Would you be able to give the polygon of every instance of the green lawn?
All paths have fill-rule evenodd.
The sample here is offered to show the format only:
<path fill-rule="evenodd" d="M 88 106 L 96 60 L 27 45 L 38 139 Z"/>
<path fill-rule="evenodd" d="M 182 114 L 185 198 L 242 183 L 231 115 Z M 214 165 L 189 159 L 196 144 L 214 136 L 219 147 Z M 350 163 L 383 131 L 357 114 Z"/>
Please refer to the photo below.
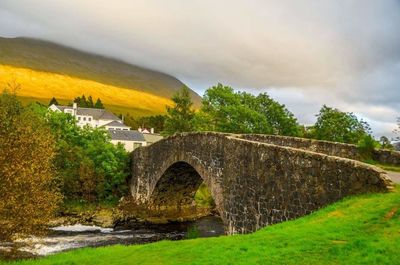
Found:
<path fill-rule="evenodd" d="M 20 262 L 16 264 L 174 264 L 400 264 L 400 186 L 396 186 L 395 192 L 383 194 L 371 194 L 346 199 L 305 217 L 292 221 L 274 225 L 252 234 L 247 235 L 225 236 L 217 238 L 187 240 L 174 242 L 164 241 L 152 244 L 132 246 L 116 246 L 91 249 L 87 248 L 55 255 L 40 260 Z"/>
<path fill-rule="evenodd" d="M 383 169 L 383 170 L 395 172 L 400 172 L 400 166 L 387 164 L 382 164 L 376 161 L 370 159 L 363 161 L 363 162 L 374 165 Z"/>

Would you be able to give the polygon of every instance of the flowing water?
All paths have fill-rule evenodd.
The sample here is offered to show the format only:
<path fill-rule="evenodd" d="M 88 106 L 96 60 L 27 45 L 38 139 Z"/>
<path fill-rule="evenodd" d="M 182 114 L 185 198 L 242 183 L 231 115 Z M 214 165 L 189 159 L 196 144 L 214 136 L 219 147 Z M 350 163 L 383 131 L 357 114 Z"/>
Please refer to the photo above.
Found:
<path fill-rule="evenodd" d="M 117 228 L 115 229 L 92 226 L 77 225 L 69 226 L 62 226 L 51 228 L 49 235 L 45 237 L 32 237 L 10 243 L 0 243 L 0 257 L 11 259 L 44 256 L 58 252 L 85 247 L 94 247 L 118 244 L 130 245 L 133 244 L 141 244 L 163 240 L 178 240 L 185 239 L 189 236 L 193 236 L 191 231 L 195 231 L 194 234 L 200 237 L 209 237 L 222 235 L 224 232 L 222 221 L 219 217 L 213 216 L 204 217 L 192 222 L 173 223 L 156 225 L 149 225 L 128 229 Z"/>

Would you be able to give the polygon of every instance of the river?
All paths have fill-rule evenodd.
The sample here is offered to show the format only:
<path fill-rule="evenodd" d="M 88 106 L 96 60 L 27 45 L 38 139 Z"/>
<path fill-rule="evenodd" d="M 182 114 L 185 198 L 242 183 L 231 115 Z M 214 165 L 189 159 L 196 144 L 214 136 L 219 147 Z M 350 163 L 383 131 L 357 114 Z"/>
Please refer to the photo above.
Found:
<path fill-rule="evenodd" d="M 121 244 L 127 245 L 148 243 L 163 240 L 179 240 L 186 239 L 191 236 L 206 237 L 218 236 L 224 234 L 222 221 L 219 217 L 213 216 L 204 217 L 192 222 L 173 223 L 141 226 L 130 229 L 118 228 L 103 228 L 95 226 L 76 225 L 70 226 L 60 226 L 51 228 L 47 237 L 32 237 L 10 243 L 0 243 L 0 257 L 7 259 L 18 259 L 44 256 L 55 253 L 72 249 L 87 247 L 94 247 Z"/>

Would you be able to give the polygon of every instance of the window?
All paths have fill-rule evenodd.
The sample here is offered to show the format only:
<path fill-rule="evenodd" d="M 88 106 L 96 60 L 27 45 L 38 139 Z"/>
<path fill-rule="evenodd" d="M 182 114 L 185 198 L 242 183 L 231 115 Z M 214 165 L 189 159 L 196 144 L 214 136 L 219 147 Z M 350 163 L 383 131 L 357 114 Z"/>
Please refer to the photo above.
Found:
<path fill-rule="evenodd" d="M 88 117 L 88 121 L 91 121 L 91 117 Z"/>
<path fill-rule="evenodd" d="M 83 121 L 86 121 L 86 117 L 83 117 Z"/>
<path fill-rule="evenodd" d="M 78 117 L 78 121 L 81 121 L 81 117 Z"/>

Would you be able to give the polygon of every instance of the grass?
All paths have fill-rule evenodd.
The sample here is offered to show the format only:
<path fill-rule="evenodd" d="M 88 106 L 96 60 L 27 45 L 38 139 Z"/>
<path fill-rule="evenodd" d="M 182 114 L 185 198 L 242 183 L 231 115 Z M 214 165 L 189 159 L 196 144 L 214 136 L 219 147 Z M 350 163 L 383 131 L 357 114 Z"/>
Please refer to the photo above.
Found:
<path fill-rule="evenodd" d="M 211 193 L 207 187 L 203 182 L 195 194 L 195 200 L 197 205 L 201 207 L 211 208 L 215 206 L 214 200 L 213 199 Z"/>
<path fill-rule="evenodd" d="M 180 241 L 163 241 L 146 245 L 126 246 L 116 246 L 96 248 L 87 248 L 58 254 L 41 259 L 17 262 L 16 264 L 94 264 L 98 265 L 107 264 L 400 264 L 400 186 L 396 186 L 394 192 L 383 194 L 369 194 L 345 199 L 318 211 L 308 216 L 268 227 L 249 235 L 223 236 L 216 238 L 202 238 Z"/>
<path fill-rule="evenodd" d="M 169 99 L 145 92 L 133 89 L 111 85 L 66 75 L 39 71 L 23 68 L 19 68 L 0 64 L 0 89 L 6 87 L 7 83 L 14 82 L 22 86 L 17 92 L 18 96 L 22 98 L 25 103 L 36 101 L 47 104 L 53 96 L 62 103 L 71 102 L 74 98 L 83 94 L 90 95 L 94 98 L 101 98 L 107 109 L 116 113 L 129 114 L 133 116 L 141 116 L 164 113 L 166 105 L 172 105 L 171 100 Z"/>
<path fill-rule="evenodd" d="M 382 168 L 383 170 L 395 172 L 400 172 L 400 166 L 384 164 L 378 163 L 377 161 L 370 159 L 363 162 L 370 164 L 371 164 L 378 167 Z"/>

